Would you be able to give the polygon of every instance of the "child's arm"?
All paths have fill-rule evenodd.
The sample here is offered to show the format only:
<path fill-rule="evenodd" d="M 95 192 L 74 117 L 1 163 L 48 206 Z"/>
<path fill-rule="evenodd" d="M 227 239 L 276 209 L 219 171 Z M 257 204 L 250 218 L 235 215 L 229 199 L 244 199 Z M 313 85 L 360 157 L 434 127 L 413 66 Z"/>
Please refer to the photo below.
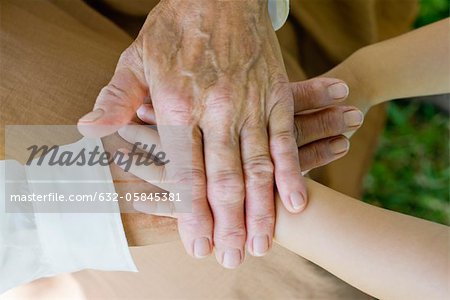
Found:
<path fill-rule="evenodd" d="M 448 266 L 450 249 L 449 238 L 450 234 L 449 227 L 375 207 L 336 192 L 310 180 L 307 181 L 309 203 L 307 208 L 299 215 L 290 214 L 282 205 L 277 194 L 277 213 L 275 227 L 275 240 L 281 245 L 317 264 L 354 286 L 373 296 L 384 299 L 443 299 L 449 291 L 449 271 Z M 161 177 L 163 173 L 162 166 L 135 166 L 131 167 L 130 172 L 142 179 L 166 189 Z M 149 213 L 153 212 L 149 202 L 135 202 L 134 207 L 140 211 Z M 141 139 L 157 144 L 154 134 L 145 136 Z M 128 136 L 122 135 L 129 143 L 135 143 L 136 133 Z"/>
<path fill-rule="evenodd" d="M 278 204 L 275 238 L 278 243 L 294 252 L 319 265 L 352 285 L 373 296 L 383 299 L 443 299 L 449 294 L 449 240 L 450 232 L 448 227 L 372 206 L 339 193 L 312 181 L 308 181 L 309 201 L 308 207 L 300 216 L 292 215 Z"/>
<path fill-rule="evenodd" d="M 365 110 L 379 103 L 394 99 L 445 93 L 450 93 L 450 19 L 446 19 L 389 40 L 365 47 L 355 53 L 342 63 L 324 75 L 328 77 L 339 78 L 347 82 L 350 87 L 350 94 L 349 103 Z"/>
<path fill-rule="evenodd" d="M 338 193 L 313 182 L 309 182 L 308 190 L 310 194 L 308 208 L 299 216 L 292 216 L 280 208 L 278 212 L 276 226 L 276 239 L 282 245 L 321 266 L 347 282 L 376 297 L 386 299 L 444 299 L 450 294 L 449 270 L 450 232 L 448 227 L 371 206 Z M 358 51 L 324 76 L 342 79 L 350 86 L 350 94 L 347 103 L 366 111 L 373 105 L 393 99 L 450 92 L 450 29 L 449 18 L 390 40 L 366 47 Z"/>

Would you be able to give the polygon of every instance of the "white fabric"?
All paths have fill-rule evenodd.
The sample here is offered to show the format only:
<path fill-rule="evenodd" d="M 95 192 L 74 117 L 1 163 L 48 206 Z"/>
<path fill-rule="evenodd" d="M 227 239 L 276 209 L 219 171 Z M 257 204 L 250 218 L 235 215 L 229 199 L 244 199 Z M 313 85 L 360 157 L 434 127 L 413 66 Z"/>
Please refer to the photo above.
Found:
<path fill-rule="evenodd" d="M 129 251 L 120 216 L 118 204 L 114 202 L 107 204 L 111 206 L 108 213 L 67 213 L 63 211 L 52 213 L 39 213 L 33 204 L 34 213 L 5 213 L 5 180 L 19 182 L 13 186 L 14 190 L 8 190 L 8 194 L 14 193 L 21 194 L 40 194 L 48 192 L 49 185 L 41 185 L 32 183 L 40 178 L 39 169 L 31 166 L 24 166 L 15 161 L 0 161 L 0 293 L 14 287 L 42 277 L 47 277 L 66 272 L 73 272 L 84 269 L 93 269 L 109 271 L 137 271 Z M 115 192 L 108 166 L 98 166 L 79 167 L 68 174 L 67 168 L 59 167 L 52 168 L 53 176 L 61 180 L 72 179 L 74 175 L 97 179 L 110 189 L 103 192 Z M 62 147 L 62 151 L 67 150 L 76 151 L 82 147 L 91 148 L 97 144 L 103 152 L 103 146 L 99 140 L 82 139 L 76 143 Z M 86 185 L 81 192 L 78 184 L 75 188 L 70 184 L 64 184 L 64 193 L 92 193 L 94 185 Z M 54 190 L 61 189 L 60 183 L 52 181 L 54 185 Z M 6 167 L 8 174 L 4 176 Z"/>
<path fill-rule="evenodd" d="M 271 19 L 274 30 L 278 30 L 279 29 L 283 26 L 287 19 L 289 14 L 289 0 L 268 0 L 269 15 Z"/>

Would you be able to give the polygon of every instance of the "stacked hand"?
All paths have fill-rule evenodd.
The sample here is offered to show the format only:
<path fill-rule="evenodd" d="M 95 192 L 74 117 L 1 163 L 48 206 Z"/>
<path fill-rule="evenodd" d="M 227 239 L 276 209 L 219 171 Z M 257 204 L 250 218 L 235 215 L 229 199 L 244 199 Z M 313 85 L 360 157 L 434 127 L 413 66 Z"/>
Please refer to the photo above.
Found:
<path fill-rule="evenodd" d="M 348 152 L 349 143 L 343 133 L 354 131 L 361 126 L 363 116 L 361 112 L 354 107 L 343 105 L 344 98 L 337 100 L 332 97 L 330 91 L 335 88 L 334 84 L 344 84 L 339 80 L 324 78 L 319 78 L 292 84 L 291 87 L 293 91 L 296 110 L 295 121 L 295 131 L 301 165 L 306 167 L 303 172 L 329 163 L 344 156 Z M 137 246 L 170 241 L 178 238 L 175 219 L 152 215 L 156 211 L 147 203 L 134 203 L 135 208 L 144 213 L 122 213 L 122 219 L 130 246 Z M 158 187 L 146 184 L 146 181 L 159 182 L 163 173 L 158 166 L 153 165 L 149 167 L 133 167 L 128 173 L 123 171 L 117 166 L 113 165 L 112 170 L 117 192 L 122 195 L 136 192 L 149 193 L 161 191 Z M 154 131 L 144 126 L 126 126 L 118 131 L 123 139 L 132 144 L 144 141 L 148 144 L 159 144 L 159 138 Z M 110 137 L 104 144 L 108 151 L 114 151 L 120 148 L 132 148 L 130 144 L 125 144 L 118 138 Z M 140 117 L 149 124 L 154 124 L 154 115 L 150 106 L 145 105 L 145 113 Z M 142 179 L 137 184 L 137 179 Z"/>
<path fill-rule="evenodd" d="M 149 15 L 137 39 L 120 57 L 115 73 L 109 84 L 100 92 L 93 111 L 79 120 L 80 131 L 87 136 L 104 136 L 127 124 L 136 114 L 144 120 L 156 119 L 163 149 L 171 160 L 167 173 L 172 179 L 192 185 L 192 213 L 178 215 L 178 231 L 188 253 L 196 257 L 203 257 L 210 254 L 214 246 L 217 259 L 224 267 L 235 268 L 243 261 L 245 244 L 252 255 L 264 255 L 271 247 L 274 225 L 274 179 L 282 201 L 287 209 L 293 213 L 300 212 L 306 205 L 307 195 L 299 166 L 306 170 L 344 154 L 349 144 L 344 138 L 318 141 L 314 146 L 308 143 L 330 136 L 329 116 L 339 114 L 343 122 L 342 108 L 331 108 L 325 112 L 298 117 L 295 124 L 293 90 L 302 99 L 297 102 L 297 111 L 318 108 L 344 98 L 349 93 L 343 84 L 335 84 L 325 79 L 291 87 L 287 78 L 278 44 L 267 10 L 267 0 L 232 1 L 163 0 Z M 177 152 L 188 147 L 192 147 L 192 166 L 184 164 Z M 180 127 L 189 128 L 188 135 L 175 138 L 166 128 Z M 143 106 L 144 99 L 151 99 L 154 118 L 148 116 L 149 106 Z M 295 137 L 303 147 L 300 164 Z M 309 98 L 311 90 L 321 96 L 318 102 Z M 333 133 L 340 134 L 346 126 L 340 124 L 339 130 Z M 103 128 L 83 125 L 113 125 Z"/>

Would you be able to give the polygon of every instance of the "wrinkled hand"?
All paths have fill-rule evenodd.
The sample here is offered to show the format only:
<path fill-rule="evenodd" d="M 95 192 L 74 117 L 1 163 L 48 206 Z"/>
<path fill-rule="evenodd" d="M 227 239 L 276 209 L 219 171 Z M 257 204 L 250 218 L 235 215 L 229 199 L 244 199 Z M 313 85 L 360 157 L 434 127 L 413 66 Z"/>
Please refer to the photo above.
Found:
<path fill-rule="evenodd" d="M 363 123 L 364 117 L 363 113 L 356 107 L 347 104 L 349 93 L 348 87 L 343 81 L 329 77 L 319 77 L 311 80 L 289 83 L 294 97 L 294 108 L 295 112 L 294 129 L 294 133 L 298 149 L 300 164 L 303 173 L 307 173 L 309 170 L 326 165 L 342 157 L 348 152 L 350 144 L 344 133 L 351 134 L 355 132 Z M 152 125 L 157 125 L 154 109 L 151 104 L 142 104 L 138 110 L 138 116 L 144 123 Z"/>
<path fill-rule="evenodd" d="M 187 252 L 196 257 L 204 257 L 210 253 L 214 244 L 218 261 L 227 268 L 237 267 L 244 260 L 244 243 L 252 255 L 264 255 L 271 247 L 274 223 L 273 177 L 285 207 L 292 212 L 300 212 L 306 206 L 306 192 L 301 175 L 293 128 L 293 99 L 277 40 L 268 15 L 267 0 L 234 1 L 163 0 L 150 13 L 136 41 L 122 54 L 111 82 L 102 90 L 96 102 L 94 111 L 81 119 L 80 124 L 104 124 L 121 126 L 127 123 L 147 96 L 151 97 L 160 130 L 162 147 L 171 159 L 173 165 L 178 166 L 176 152 L 187 147 L 193 147 L 192 170 L 176 170 L 175 177 L 182 182 L 190 182 L 193 188 L 192 213 L 179 215 L 179 231 Z M 190 135 L 185 140 L 171 138 L 163 128 L 181 126 L 191 127 Z M 79 128 L 87 136 L 105 135 L 112 132 L 91 132 L 85 128 Z"/>
<path fill-rule="evenodd" d="M 303 172 L 329 163 L 345 155 L 348 150 L 349 142 L 342 134 L 354 131 L 361 126 L 363 119 L 362 113 L 354 107 L 344 105 L 340 105 L 345 98 L 335 99 L 335 89 L 347 89 L 340 80 L 328 78 L 318 78 L 311 80 L 290 84 L 294 94 L 295 106 L 295 132 L 301 165 L 306 167 Z M 175 220 L 169 218 L 140 214 L 122 214 L 125 229 L 130 245 L 145 245 L 151 243 L 167 241 L 176 239 L 174 224 Z M 130 143 L 141 142 L 160 144 L 159 137 L 151 130 L 142 126 L 128 126 L 123 128 L 119 132 L 124 139 Z M 151 178 L 153 182 L 158 182 L 158 174 L 163 174 L 163 172 L 152 166 L 133 168 L 129 171 L 134 175 L 147 181 Z M 155 124 L 155 118 L 153 109 L 151 105 L 143 105 L 140 109 L 140 116 L 142 120 L 150 124 Z M 145 204 L 140 206 L 137 202 L 135 208 L 146 213 L 155 213 L 154 209 Z M 136 186 L 123 185 L 121 189 L 125 192 L 136 192 Z M 114 170 L 116 175 L 123 179 L 125 173 L 116 166 Z M 146 185 L 142 192 L 151 192 L 157 190 Z M 129 174 L 132 178 L 136 179 L 133 175 Z"/>

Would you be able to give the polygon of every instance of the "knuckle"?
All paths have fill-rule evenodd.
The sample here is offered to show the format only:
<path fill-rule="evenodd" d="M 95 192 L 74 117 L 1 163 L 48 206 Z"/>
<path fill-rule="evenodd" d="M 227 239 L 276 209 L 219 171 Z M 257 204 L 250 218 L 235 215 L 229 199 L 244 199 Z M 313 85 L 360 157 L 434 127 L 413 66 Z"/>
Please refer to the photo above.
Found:
<path fill-rule="evenodd" d="M 307 101 L 308 103 L 312 102 L 311 100 L 311 96 L 314 96 L 319 87 L 317 82 L 313 80 L 313 81 L 301 83 L 297 85 L 295 91 L 296 99 L 302 100 L 303 101 Z"/>
<path fill-rule="evenodd" d="M 318 80 L 312 80 L 305 85 L 306 94 L 308 97 L 312 97 L 316 96 L 319 92 L 323 90 L 324 88 L 323 83 Z"/>
<path fill-rule="evenodd" d="M 274 101 L 272 106 L 270 104 L 269 117 L 269 123 L 276 123 L 278 127 L 286 127 L 291 126 L 294 119 L 294 104 L 292 100 L 292 95 L 289 99 L 289 96 L 283 97 L 277 95 L 270 101 Z"/>
<path fill-rule="evenodd" d="M 292 103 L 293 98 L 293 94 L 291 89 L 289 85 L 284 82 L 279 81 L 272 84 L 272 93 L 275 103 L 283 103 L 291 105 Z"/>
<path fill-rule="evenodd" d="M 121 54 L 119 58 L 119 63 L 124 65 L 126 66 L 133 67 L 142 65 L 142 52 L 140 48 L 141 47 L 138 47 L 136 43 L 133 43 L 126 49 Z"/>
<path fill-rule="evenodd" d="M 322 102 L 322 98 L 324 87 L 322 83 L 318 80 L 311 80 L 306 82 L 302 82 L 295 85 L 293 92 L 295 100 L 302 103 L 305 110 L 314 108 L 320 103 Z"/>
<path fill-rule="evenodd" d="M 248 109 L 242 112 L 244 122 L 243 120 L 242 125 L 248 129 L 265 130 L 267 129 L 263 126 L 266 126 L 268 122 L 266 112 L 261 109 L 261 100 L 259 99 L 254 100 L 254 104 L 250 103 L 250 99 L 248 108 L 255 108 L 254 110 L 250 110 Z M 245 133 L 244 137 L 247 138 L 251 135 L 247 134 L 249 133 Z"/>
<path fill-rule="evenodd" d="M 246 237 L 246 231 L 245 224 L 241 223 L 239 224 L 235 224 L 232 226 L 218 227 L 220 228 L 215 229 L 215 232 L 214 237 L 216 243 L 216 241 L 223 242 L 229 240 L 240 240 L 244 241 Z"/>
<path fill-rule="evenodd" d="M 233 125 L 233 117 L 235 116 L 237 109 L 231 99 L 226 96 L 221 97 L 219 96 L 212 99 L 208 99 L 205 106 L 204 110 L 205 114 L 203 120 L 209 123 L 221 124 L 220 128 L 225 128 Z"/>
<path fill-rule="evenodd" d="M 327 110 L 322 113 L 320 113 L 319 118 L 315 119 L 317 120 L 317 125 L 320 130 L 325 136 L 329 136 L 336 135 L 336 133 L 340 132 L 342 128 L 342 121 L 338 114 L 333 110 Z"/>
<path fill-rule="evenodd" d="M 275 215 L 273 214 L 263 214 L 259 215 L 255 215 L 248 217 L 247 218 L 248 227 L 257 228 L 257 229 L 262 228 L 272 227 L 275 222 Z"/>
<path fill-rule="evenodd" d="M 221 79 L 208 93 L 206 99 L 206 109 L 210 109 L 217 110 L 224 109 L 228 110 L 232 107 L 233 103 L 233 85 L 229 80 Z"/>
<path fill-rule="evenodd" d="M 227 121 L 221 124 L 226 126 L 217 126 L 217 124 L 202 124 L 201 128 L 202 128 L 204 139 L 206 144 L 206 148 L 211 145 L 215 145 L 212 147 L 217 147 L 218 144 L 221 148 L 221 150 L 230 149 L 230 145 L 237 145 L 239 140 L 239 136 L 237 133 L 237 129 Z"/>
<path fill-rule="evenodd" d="M 103 94 L 112 100 L 118 100 L 118 101 L 117 105 L 128 106 L 128 101 L 119 101 L 121 100 L 128 99 L 129 97 L 129 93 L 125 90 L 123 89 L 119 86 L 114 83 L 110 82 L 109 84 L 102 88 L 101 92 L 99 93 Z"/>
<path fill-rule="evenodd" d="M 195 168 L 190 170 L 191 181 L 194 183 L 199 183 L 204 182 L 206 177 L 203 169 L 199 169 Z"/>
<path fill-rule="evenodd" d="M 226 191 L 227 194 L 232 194 L 234 195 L 239 194 L 243 194 L 244 190 L 244 185 L 242 177 L 236 170 L 223 170 L 217 172 L 211 176 L 211 185 L 213 192 L 219 193 L 222 197 Z"/>
<path fill-rule="evenodd" d="M 289 81 L 287 76 L 284 72 L 277 68 L 276 68 L 271 72 L 270 73 L 270 78 L 269 78 L 273 88 L 277 87 L 281 87 L 286 88 L 286 86 L 289 86 Z"/>
<path fill-rule="evenodd" d="M 319 146 L 317 147 L 313 147 L 313 151 L 314 161 L 315 163 L 319 164 L 327 160 L 328 156 L 328 152 L 326 151 L 324 151 L 324 147 L 319 147 Z"/>
<path fill-rule="evenodd" d="M 301 101 L 303 102 L 308 100 L 307 93 L 305 88 L 305 84 L 302 82 L 298 82 L 300 83 L 297 83 L 292 86 L 292 90 L 294 98 L 297 101 Z"/>
<path fill-rule="evenodd" d="M 232 98 L 230 93 L 228 92 L 224 92 L 222 93 L 217 93 L 208 99 L 207 104 L 208 107 L 217 108 L 228 108 L 232 103 Z"/>
<path fill-rule="evenodd" d="M 199 214 L 195 215 L 189 214 L 183 214 L 183 216 L 180 216 L 179 221 L 179 225 L 182 230 L 186 232 L 194 232 L 198 231 L 199 228 L 204 228 L 211 229 L 212 225 L 212 217 L 211 215 Z"/>
<path fill-rule="evenodd" d="M 160 107 L 161 112 L 167 115 L 170 115 L 171 121 L 177 124 L 189 124 L 192 118 L 192 111 L 191 102 L 189 98 L 185 96 L 181 97 L 172 96 L 166 97 L 164 103 Z"/>
<path fill-rule="evenodd" d="M 272 161 L 268 155 L 260 155 L 258 156 L 253 156 L 248 159 L 244 162 L 244 172 L 247 178 L 251 180 L 257 179 L 259 181 L 264 180 L 263 184 L 272 181 L 274 171 L 274 167 Z"/>
<path fill-rule="evenodd" d="M 191 169 L 179 169 L 173 172 L 173 179 L 176 183 L 181 184 L 189 184 L 193 186 L 194 187 L 202 187 L 206 185 L 206 178 L 204 170 L 195 168 Z"/>
<path fill-rule="evenodd" d="M 135 110 L 132 105 L 132 101 L 127 101 L 130 97 L 129 92 L 121 88 L 117 85 L 113 83 L 109 83 L 108 85 L 102 88 L 99 94 L 97 101 L 98 104 L 105 103 L 109 105 L 113 105 L 124 114 L 127 115 L 134 114 Z"/>
<path fill-rule="evenodd" d="M 288 148 L 290 152 L 290 148 L 291 145 L 294 141 L 294 137 L 293 128 L 292 128 L 288 130 L 282 130 L 275 133 L 271 136 L 271 140 L 270 144 L 271 152 L 273 151 L 278 152 L 282 149 L 284 149 L 282 151 L 289 151 L 287 150 L 285 149 Z"/>
<path fill-rule="evenodd" d="M 318 144 L 316 145 L 312 145 L 306 149 L 305 153 L 304 153 L 306 158 L 307 157 L 309 161 L 309 164 L 318 166 L 328 161 L 329 159 L 329 154 L 326 150 L 323 144 Z"/>

